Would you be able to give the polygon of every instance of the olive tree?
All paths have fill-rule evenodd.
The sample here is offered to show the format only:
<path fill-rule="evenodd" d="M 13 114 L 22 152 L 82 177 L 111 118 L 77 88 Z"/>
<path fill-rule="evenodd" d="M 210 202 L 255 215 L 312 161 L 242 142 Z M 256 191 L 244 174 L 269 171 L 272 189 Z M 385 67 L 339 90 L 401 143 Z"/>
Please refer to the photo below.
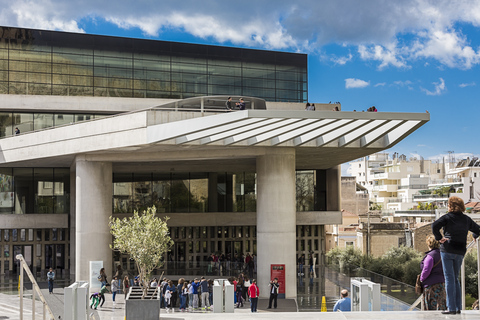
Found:
<path fill-rule="evenodd" d="M 164 255 L 170 248 L 173 244 L 169 234 L 167 223 L 168 217 L 163 220 L 156 216 L 156 209 L 154 206 L 148 208 L 140 215 L 137 210 L 132 217 L 127 217 L 122 219 L 118 218 L 110 217 L 109 222 L 111 233 L 114 236 L 113 243 L 110 247 L 114 250 L 127 254 L 134 260 L 139 274 L 140 282 L 144 292 L 142 298 L 145 297 L 148 291 L 148 280 L 152 271 L 157 268 L 160 268 L 163 264 Z"/>

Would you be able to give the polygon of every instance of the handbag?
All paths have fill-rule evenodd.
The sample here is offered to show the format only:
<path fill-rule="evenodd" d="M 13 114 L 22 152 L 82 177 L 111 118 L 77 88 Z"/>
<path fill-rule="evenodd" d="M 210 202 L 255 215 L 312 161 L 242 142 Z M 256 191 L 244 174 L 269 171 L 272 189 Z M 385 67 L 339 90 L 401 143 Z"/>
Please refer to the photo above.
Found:
<path fill-rule="evenodd" d="M 415 293 L 419 295 L 423 294 L 424 290 L 424 288 L 422 282 L 420 280 L 421 274 L 418 274 L 416 279 L 415 288 Z M 432 271 L 441 261 L 441 259 L 439 259 L 439 261 L 432 267 Z"/>

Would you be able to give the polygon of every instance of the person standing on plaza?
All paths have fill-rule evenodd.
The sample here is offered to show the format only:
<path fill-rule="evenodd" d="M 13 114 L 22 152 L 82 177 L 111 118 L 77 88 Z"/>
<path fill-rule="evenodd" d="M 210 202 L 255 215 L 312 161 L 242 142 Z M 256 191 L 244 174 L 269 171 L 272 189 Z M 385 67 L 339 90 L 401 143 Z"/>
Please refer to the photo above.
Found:
<path fill-rule="evenodd" d="M 20 131 L 18 127 L 15 127 L 15 135 L 20 135 Z"/>
<path fill-rule="evenodd" d="M 194 310 L 198 309 L 199 305 L 199 285 L 200 287 L 199 280 L 196 278 L 195 278 L 192 284 L 193 292 L 193 308 Z"/>
<path fill-rule="evenodd" d="M 48 274 L 47 272 L 48 286 L 49 290 L 49 294 L 53 294 L 53 285 L 55 278 L 55 273 L 52 268 L 50 268 Z"/>
<path fill-rule="evenodd" d="M 268 309 L 271 309 L 272 307 L 272 303 L 273 301 L 273 306 L 276 310 L 277 306 L 277 301 L 278 293 L 280 285 L 278 282 L 278 278 L 274 278 L 274 280 L 270 282 L 270 295 L 269 300 Z"/>
<path fill-rule="evenodd" d="M 101 268 L 100 271 L 100 273 L 99 278 L 98 278 L 102 285 L 103 286 L 101 287 L 106 286 L 107 282 L 107 276 L 105 272 L 105 268 Z"/>
<path fill-rule="evenodd" d="M 115 300 L 116 294 L 118 290 L 118 278 L 116 277 L 114 277 L 111 284 L 112 297 L 113 305 L 114 309 L 116 307 L 116 303 Z"/>
<path fill-rule="evenodd" d="M 441 254 L 439 249 L 440 245 L 433 235 L 429 235 L 426 240 L 427 246 L 429 247 L 429 251 L 425 253 L 425 255 L 421 262 L 421 271 L 420 280 L 424 289 L 423 293 L 425 304 L 425 310 L 446 310 L 446 302 L 445 281 L 442 264 L 441 263 Z"/>
<path fill-rule="evenodd" d="M 259 295 L 259 289 L 256 283 L 256 279 L 252 279 L 251 284 L 248 289 L 248 295 L 250 298 L 251 310 L 252 314 L 253 312 L 257 312 L 258 299 Z"/>
<path fill-rule="evenodd" d="M 128 275 L 124 277 L 123 284 L 123 290 L 125 297 L 126 300 L 127 296 L 127 295 L 129 291 L 130 283 L 128 276 Z"/>
<path fill-rule="evenodd" d="M 123 270 L 121 265 L 119 264 L 118 263 L 114 277 L 116 277 L 117 285 L 117 290 L 120 290 L 121 286 L 122 278 L 123 274 Z M 113 283 L 112 285 L 112 292 L 113 290 Z"/>
<path fill-rule="evenodd" d="M 194 290 L 193 286 L 193 282 L 191 279 L 190 282 L 188 282 L 187 290 L 188 294 L 188 302 L 189 310 L 193 310 L 193 294 Z"/>
<path fill-rule="evenodd" d="M 187 302 L 188 292 L 188 281 L 187 281 L 182 278 L 183 281 L 181 290 L 178 292 L 181 294 L 180 297 L 180 311 L 184 312 L 185 311 L 186 311 Z"/>
<path fill-rule="evenodd" d="M 201 304 L 202 308 L 206 310 L 206 309 L 210 307 L 209 299 L 209 295 L 208 284 L 207 280 L 202 275 L 200 284 L 201 292 Z"/>
<path fill-rule="evenodd" d="M 236 286 L 237 307 L 238 309 L 240 306 L 243 307 L 243 300 L 242 296 L 244 283 L 244 279 L 243 276 L 242 276 L 238 278 Z"/>
<path fill-rule="evenodd" d="M 464 201 L 460 198 L 455 196 L 451 196 L 448 201 L 448 213 L 442 216 L 432 224 L 432 230 L 436 240 L 441 243 L 440 251 L 445 281 L 447 306 L 448 310 L 442 311 L 442 314 L 456 314 L 461 312 L 462 304 L 462 296 L 461 289 L 458 277 L 466 250 L 468 230 L 472 232 L 476 240 L 480 234 L 480 226 L 476 223 L 468 216 L 464 214 L 465 208 Z M 439 232 L 443 228 L 443 235 Z"/>
<path fill-rule="evenodd" d="M 351 300 L 348 296 L 348 291 L 345 289 L 341 291 L 341 299 L 338 300 L 334 306 L 333 311 L 334 312 L 340 311 L 345 312 L 350 312 L 351 310 Z"/>
<path fill-rule="evenodd" d="M 166 287 L 166 291 L 170 292 L 170 307 L 173 312 L 174 310 L 174 309 L 176 305 L 176 300 L 177 295 L 176 292 L 176 288 L 172 281 L 168 279 L 168 283 Z"/>

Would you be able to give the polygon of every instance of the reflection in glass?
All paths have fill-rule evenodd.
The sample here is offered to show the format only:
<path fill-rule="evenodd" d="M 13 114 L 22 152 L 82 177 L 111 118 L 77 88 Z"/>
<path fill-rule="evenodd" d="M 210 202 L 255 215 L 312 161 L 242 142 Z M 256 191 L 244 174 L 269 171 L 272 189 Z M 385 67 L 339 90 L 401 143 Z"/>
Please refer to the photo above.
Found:
<path fill-rule="evenodd" d="M 13 128 L 12 123 L 13 119 L 12 117 L 12 113 L 0 113 L 0 137 L 5 137 L 14 135 L 13 134 Z"/>
<path fill-rule="evenodd" d="M 54 123 L 54 115 L 50 113 L 51 114 L 45 113 L 34 113 L 34 130 L 40 130 L 48 128 L 53 127 Z"/>
<path fill-rule="evenodd" d="M 133 189 L 132 174 L 117 173 L 113 175 L 114 184 L 113 182 L 113 205 L 115 213 L 133 213 Z"/>
<path fill-rule="evenodd" d="M 73 124 L 74 120 L 74 115 L 72 114 L 55 114 L 54 121 L 54 125 L 56 126 L 60 126 L 69 124 Z"/>
<path fill-rule="evenodd" d="M 314 211 L 314 171 L 296 171 L 296 205 L 297 211 Z"/>
<path fill-rule="evenodd" d="M 53 213 L 54 207 L 54 189 L 53 170 L 49 168 L 45 169 L 41 168 L 35 168 L 34 171 L 35 201 L 34 211 L 32 212 L 45 214 L 49 213 Z"/>
<path fill-rule="evenodd" d="M 14 205 L 14 196 L 13 183 L 14 181 L 11 168 L 0 168 L 0 213 L 12 213 Z"/>

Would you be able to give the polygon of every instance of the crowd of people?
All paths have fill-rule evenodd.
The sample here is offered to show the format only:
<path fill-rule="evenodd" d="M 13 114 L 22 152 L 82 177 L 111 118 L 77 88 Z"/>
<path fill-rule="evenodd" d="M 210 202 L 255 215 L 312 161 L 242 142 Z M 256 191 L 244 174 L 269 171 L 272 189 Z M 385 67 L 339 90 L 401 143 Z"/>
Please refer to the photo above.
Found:
<path fill-rule="evenodd" d="M 176 307 L 180 312 L 203 310 L 210 310 L 213 304 L 213 291 L 214 281 L 202 276 L 200 279 L 196 278 L 189 280 L 181 277 L 176 284 L 173 281 L 166 278 L 161 279 L 153 278 L 148 283 L 149 287 L 159 290 L 161 299 L 161 308 L 165 308 L 166 312 L 174 312 Z M 228 256 L 211 254 L 207 262 L 211 265 L 210 272 L 223 269 L 244 269 L 251 273 L 252 277 L 242 272 L 236 277 L 231 277 L 227 280 L 233 285 L 234 291 L 234 303 L 236 308 L 243 308 L 246 303 L 250 302 L 251 312 L 257 312 L 257 304 L 260 291 L 253 276 L 253 271 L 256 265 L 255 260 L 255 255 L 251 256 L 247 253 L 246 255 L 235 255 L 233 259 L 229 259 Z M 128 276 L 124 276 L 122 281 L 122 269 L 119 265 L 115 274 L 112 278 L 111 284 L 109 283 L 104 268 L 101 269 L 98 277 L 101 287 L 99 292 L 94 292 L 90 297 L 91 302 L 90 307 L 96 309 L 103 306 L 105 299 L 105 293 L 112 292 L 112 300 L 114 308 L 116 307 L 115 299 L 123 283 L 123 292 L 126 298 L 131 285 L 136 286 L 140 286 L 140 280 L 138 275 L 131 282 Z M 277 298 L 280 286 L 277 277 L 270 282 L 270 292 L 269 309 L 273 306 L 277 309 Z"/>

